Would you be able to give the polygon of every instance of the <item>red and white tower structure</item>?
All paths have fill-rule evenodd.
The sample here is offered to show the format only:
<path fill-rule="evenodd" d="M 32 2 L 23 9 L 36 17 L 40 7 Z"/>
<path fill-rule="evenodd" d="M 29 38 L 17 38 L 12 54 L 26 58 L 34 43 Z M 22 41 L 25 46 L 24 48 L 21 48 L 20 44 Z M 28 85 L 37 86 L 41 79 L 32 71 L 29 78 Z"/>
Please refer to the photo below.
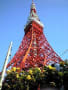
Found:
<path fill-rule="evenodd" d="M 25 26 L 24 30 L 25 34 L 20 46 L 18 50 L 10 62 L 8 63 L 7 68 L 9 67 L 13 68 L 11 67 L 20 67 L 20 69 L 27 69 L 33 67 L 44 67 L 42 66 L 47 65 L 51 63 L 59 63 L 61 61 L 63 60 L 56 54 L 56 53 L 52 48 L 48 42 L 43 32 L 44 25 L 42 23 L 39 18 L 37 14 L 36 8 L 34 2 L 32 2 L 30 13 L 27 23 Z"/>

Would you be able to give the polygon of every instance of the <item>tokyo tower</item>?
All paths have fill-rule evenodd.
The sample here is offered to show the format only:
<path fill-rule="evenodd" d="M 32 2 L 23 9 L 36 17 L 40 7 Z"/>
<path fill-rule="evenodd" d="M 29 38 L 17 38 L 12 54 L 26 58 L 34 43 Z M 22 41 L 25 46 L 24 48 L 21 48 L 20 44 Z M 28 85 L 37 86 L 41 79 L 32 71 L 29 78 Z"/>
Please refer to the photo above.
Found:
<path fill-rule="evenodd" d="M 36 8 L 34 2 L 32 1 L 31 9 L 30 10 L 30 14 L 26 25 L 25 26 L 24 30 L 25 34 L 20 46 L 19 47 L 18 51 L 16 53 L 9 63 L 8 62 L 7 68 L 11 67 L 11 68 L 15 67 L 19 67 L 22 71 L 22 69 L 27 69 L 33 67 L 42 67 L 46 65 L 48 65 L 52 63 L 58 63 L 63 60 L 56 54 L 56 53 L 52 48 L 48 42 L 43 32 L 44 25 L 42 23 L 39 18 L 37 14 Z"/>

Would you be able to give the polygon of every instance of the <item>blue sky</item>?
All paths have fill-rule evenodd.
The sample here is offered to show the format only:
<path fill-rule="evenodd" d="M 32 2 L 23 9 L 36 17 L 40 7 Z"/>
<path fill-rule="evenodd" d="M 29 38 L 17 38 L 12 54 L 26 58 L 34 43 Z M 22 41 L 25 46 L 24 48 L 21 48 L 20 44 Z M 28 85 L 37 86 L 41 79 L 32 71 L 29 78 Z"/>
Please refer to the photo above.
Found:
<path fill-rule="evenodd" d="M 10 57 L 14 57 L 13 56 L 17 50 L 21 42 L 24 35 L 24 25 L 26 24 L 28 16 L 29 16 L 30 8 L 32 0 L 0 0 L 0 71 L 1 71 L 5 59 L 9 44 L 10 44 L 10 41 L 13 41 L 12 56 Z M 68 0 L 34 0 L 34 1 L 36 5 L 38 15 L 40 19 L 43 23 L 45 27 L 44 28 L 44 33 L 47 39 L 52 47 L 58 54 L 63 60 L 66 59 L 68 59 L 68 51 L 66 54 L 62 55 L 61 55 L 67 48 L 68 50 Z"/>

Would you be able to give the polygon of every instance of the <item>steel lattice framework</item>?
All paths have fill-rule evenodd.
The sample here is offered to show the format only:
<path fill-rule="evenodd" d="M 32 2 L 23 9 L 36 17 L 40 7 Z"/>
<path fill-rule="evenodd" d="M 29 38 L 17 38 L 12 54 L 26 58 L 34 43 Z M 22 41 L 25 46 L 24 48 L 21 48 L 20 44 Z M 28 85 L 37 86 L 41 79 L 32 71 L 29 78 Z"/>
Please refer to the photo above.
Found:
<path fill-rule="evenodd" d="M 56 54 L 56 53 L 52 48 L 48 42 L 43 32 L 43 26 L 38 17 L 37 14 L 35 6 L 36 5 L 32 2 L 31 10 L 30 12 L 30 16 L 28 22 L 25 27 L 24 32 L 25 30 L 25 34 L 20 46 L 18 50 L 10 62 L 8 63 L 7 68 L 11 66 L 11 68 L 14 67 L 20 67 L 22 69 L 26 69 L 32 67 L 43 67 L 45 65 L 49 65 L 51 63 L 58 63 L 63 60 Z"/>

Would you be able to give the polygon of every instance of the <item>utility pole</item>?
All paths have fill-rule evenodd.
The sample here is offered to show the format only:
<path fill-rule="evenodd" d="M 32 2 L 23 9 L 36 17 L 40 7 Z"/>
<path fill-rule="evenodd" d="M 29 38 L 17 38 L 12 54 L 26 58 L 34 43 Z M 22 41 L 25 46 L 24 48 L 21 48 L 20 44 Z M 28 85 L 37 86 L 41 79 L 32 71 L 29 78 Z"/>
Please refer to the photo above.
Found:
<path fill-rule="evenodd" d="M 12 42 L 11 42 L 8 50 L 7 55 L 5 59 L 5 60 L 2 71 L 0 82 L 0 90 L 2 89 L 2 85 L 4 78 L 6 70 L 6 68 L 10 54 L 11 54 Z"/>

